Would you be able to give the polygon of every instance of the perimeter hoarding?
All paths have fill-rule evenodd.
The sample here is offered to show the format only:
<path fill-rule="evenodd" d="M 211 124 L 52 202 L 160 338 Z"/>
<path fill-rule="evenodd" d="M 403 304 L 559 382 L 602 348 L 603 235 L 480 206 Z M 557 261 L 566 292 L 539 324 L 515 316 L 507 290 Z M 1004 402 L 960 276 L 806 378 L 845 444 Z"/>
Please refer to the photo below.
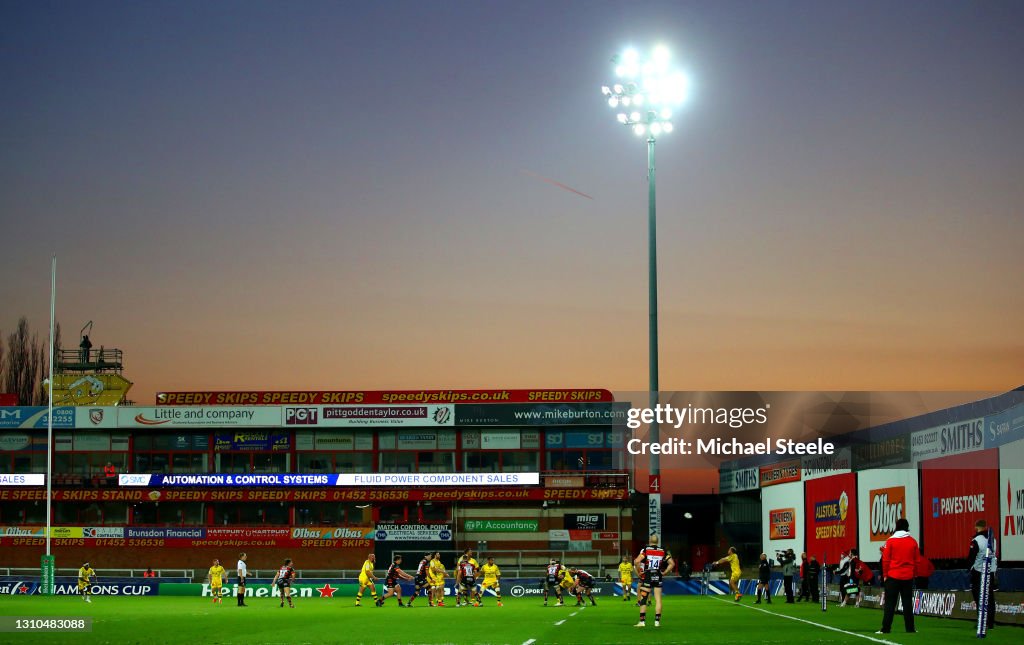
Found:
<path fill-rule="evenodd" d="M 998 451 L 994 449 L 924 461 L 921 464 L 921 496 L 923 507 L 923 524 L 921 538 L 923 552 L 929 559 L 965 558 L 974 532 L 974 524 L 979 519 L 985 519 L 992 527 L 996 526 L 999 519 L 999 464 Z"/>
<path fill-rule="evenodd" d="M 999 526 L 1000 546 L 1000 559 L 1011 561 L 1024 561 L 1024 439 L 1013 443 L 1003 445 L 999 448 L 1000 472 L 999 490 L 1001 522 Z"/>
<path fill-rule="evenodd" d="M 282 410 L 278 407 L 175 407 L 116 407 L 118 428 L 158 428 L 203 427 L 282 427 Z"/>
<path fill-rule="evenodd" d="M 847 552 L 857 546 L 857 491 L 856 474 L 848 473 L 813 480 L 806 483 L 805 496 L 805 509 L 806 551 L 819 557 L 822 562 L 838 562 L 841 553 Z"/>
<path fill-rule="evenodd" d="M 763 488 L 761 493 L 763 544 L 765 553 L 773 553 L 777 550 L 792 549 L 798 554 L 804 550 L 803 524 L 804 512 L 804 483 L 796 481 Z"/>
<path fill-rule="evenodd" d="M 572 402 L 609 402 L 614 400 L 611 393 L 604 389 L 485 389 L 481 390 L 415 390 L 353 391 L 205 391 L 161 392 L 156 395 L 156 405 L 214 406 L 229 405 L 335 405 L 430 403 L 517 403 Z"/>
<path fill-rule="evenodd" d="M 859 514 L 858 523 L 859 546 L 861 557 L 868 562 L 878 561 L 879 549 L 895 530 L 895 522 L 899 519 L 908 519 L 912 525 L 917 523 L 920 516 L 918 477 L 918 471 L 912 468 L 898 469 L 885 468 L 857 472 L 857 494 Z M 916 535 L 920 535 L 919 526 L 911 532 Z"/>
<path fill-rule="evenodd" d="M 57 489 L 52 491 L 52 500 L 60 501 L 101 502 L 105 501 L 148 502 L 188 501 L 193 502 L 232 502 L 241 503 L 305 501 L 316 502 L 382 502 L 405 501 L 498 502 L 517 501 L 623 501 L 629 499 L 629 490 L 622 488 L 439 488 L 365 490 L 338 487 L 309 489 L 293 488 L 276 490 L 255 488 L 248 489 L 212 488 L 157 489 L 143 488 L 93 489 Z M 0 501 L 45 501 L 46 489 L 0 488 Z"/>
<path fill-rule="evenodd" d="M 0 428 L 24 428 L 45 429 L 49 426 L 48 407 L 34 407 L 23 406 L 19 407 L 0 407 Z M 69 429 L 75 427 L 75 407 L 54 407 L 52 427 L 56 428 Z"/>
<path fill-rule="evenodd" d="M 719 493 L 726 494 L 740 492 L 751 490 L 755 490 L 760 487 L 759 476 L 759 472 L 757 467 L 750 467 L 741 469 L 729 470 L 722 469 L 719 474 Z"/>
<path fill-rule="evenodd" d="M 915 463 L 928 460 L 981 450 L 985 447 L 984 418 L 977 418 L 935 427 L 912 433 L 911 438 L 911 448 L 912 458 Z"/>

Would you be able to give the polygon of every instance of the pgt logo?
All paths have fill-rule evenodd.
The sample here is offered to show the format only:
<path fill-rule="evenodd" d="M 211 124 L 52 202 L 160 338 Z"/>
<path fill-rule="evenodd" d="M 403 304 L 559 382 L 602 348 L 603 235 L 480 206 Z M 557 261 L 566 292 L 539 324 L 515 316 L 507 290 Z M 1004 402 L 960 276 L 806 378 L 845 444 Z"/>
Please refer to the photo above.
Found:
<path fill-rule="evenodd" d="M 301 408 L 285 408 L 285 425 L 317 425 L 318 415 L 318 410 L 314 407 L 305 407 Z"/>

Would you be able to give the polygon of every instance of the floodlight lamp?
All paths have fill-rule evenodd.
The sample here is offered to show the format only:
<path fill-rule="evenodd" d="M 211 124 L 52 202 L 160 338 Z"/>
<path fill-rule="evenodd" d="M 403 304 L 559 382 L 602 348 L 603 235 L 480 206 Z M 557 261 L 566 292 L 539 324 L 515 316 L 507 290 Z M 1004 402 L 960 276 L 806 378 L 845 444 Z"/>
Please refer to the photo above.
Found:
<path fill-rule="evenodd" d="M 627 95 L 628 96 L 623 96 L 621 99 L 621 104 L 624 106 L 629 106 L 631 100 L 629 96 Z"/>
<path fill-rule="evenodd" d="M 612 92 L 611 88 L 607 86 L 602 86 L 601 90 L 603 95 L 609 96 Z"/>
<path fill-rule="evenodd" d="M 666 88 L 669 100 L 675 104 L 681 104 L 687 99 L 689 92 L 689 79 L 684 73 L 676 73 L 667 79 Z"/>
<path fill-rule="evenodd" d="M 618 122 L 622 124 L 626 124 L 628 120 L 628 118 L 627 114 L 623 113 L 619 113 L 618 115 L 617 113 L 617 118 Z"/>
<path fill-rule="evenodd" d="M 626 68 L 622 65 L 618 65 L 615 69 L 615 74 L 620 77 L 624 76 L 626 72 Z"/>
<path fill-rule="evenodd" d="M 612 96 L 608 99 L 608 103 L 610 107 L 614 108 L 618 106 L 619 102 L 618 98 L 616 96 Z"/>
<path fill-rule="evenodd" d="M 613 87 L 614 92 L 617 94 L 622 94 L 624 90 L 623 86 L 620 84 L 615 84 Z"/>
<path fill-rule="evenodd" d="M 661 125 L 657 122 L 655 122 L 650 125 L 650 130 L 652 135 L 656 135 L 660 134 L 662 130 Z"/>
<path fill-rule="evenodd" d="M 673 125 L 671 122 L 665 122 L 662 124 L 662 128 L 665 133 L 670 133 L 674 130 Z"/>
<path fill-rule="evenodd" d="M 645 133 L 645 126 L 642 124 L 636 124 L 633 129 L 635 133 L 639 136 L 643 136 Z"/>
<path fill-rule="evenodd" d="M 655 64 L 662 67 L 668 64 L 671 55 L 667 47 L 660 45 L 653 50 L 653 60 Z"/>
<path fill-rule="evenodd" d="M 672 117 L 672 113 L 670 109 L 665 108 L 660 111 L 660 115 L 659 115 L 662 120 L 667 120 Z"/>
<path fill-rule="evenodd" d="M 633 101 L 634 105 L 641 106 L 644 102 L 644 98 L 643 94 L 637 94 L 633 96 Z"/>
<path fill-rule="evenodd" d="M 638 62 L 639 56 L 636 50 L 632 48 L 627 48 L 623 53 L 621 58 L 624 63 L 629 64 L 634 64 Z"/>
<path fill-rule="evenodd" d="M 641 116 L 639 112 L 633 111 L 630 115 L 630 120 L 635 122 L 640 120 Z"/>

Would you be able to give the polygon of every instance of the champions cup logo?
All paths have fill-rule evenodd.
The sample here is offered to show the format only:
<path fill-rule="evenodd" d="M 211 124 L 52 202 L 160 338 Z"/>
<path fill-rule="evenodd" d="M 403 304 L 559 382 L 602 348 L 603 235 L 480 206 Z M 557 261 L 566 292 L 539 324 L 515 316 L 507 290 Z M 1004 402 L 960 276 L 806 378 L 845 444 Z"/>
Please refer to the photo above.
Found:
<path fill-rule="evenodd" d="M 900 486 L 869 491 L 870 509 L 870 540 L 874 542 L 882 542 L 888 539 L 895 531 L 895 525 L 897 520 L 906 518 L 906 496 L 905 487 Z"/>
<path fill-rule="evenodd" d="M 95 408 L 89 410 L 89 418 L 92 424 L 97 425 L 101 424 L 103 420 L 104 416 L 104 410 L 102 409 Z"/>
<path fill-rule="evenodd" d="M 295 407 L 285 408 L 285 425 L 317 425 L 317 408 L 309 407 L 305 407 L 299 408 Z"/>

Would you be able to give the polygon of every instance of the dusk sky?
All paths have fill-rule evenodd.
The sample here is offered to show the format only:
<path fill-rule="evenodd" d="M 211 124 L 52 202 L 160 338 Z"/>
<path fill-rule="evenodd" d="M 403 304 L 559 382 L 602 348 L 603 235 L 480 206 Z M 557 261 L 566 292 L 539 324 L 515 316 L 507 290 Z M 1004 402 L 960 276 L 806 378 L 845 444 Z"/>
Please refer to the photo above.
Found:
<path fill-rule="evenodd" d="M 9 334 L 22 314 L 45 336 L 49 312 L 50 257 L 58 256 L 57 316 L 70 347 L 84 322 L 94 320 L 93 343 L 123 349 L 134 401 L 149 405 L 160 390 L 589 387 L 638 392 L 647 386 L 647 194 L 645 141 L 617 123 L 599 88 L 614 81 L 610 57 L 630 44 L 644 50 L 663 42 L 693 80 L 693 95 L 657 148 L 662 390 L 911 389 L 1008 390 L 1024 382 L 1024 2 L 223 2 L 34 2 L 0 1 L 0 276 L 0 331 Z"/>

